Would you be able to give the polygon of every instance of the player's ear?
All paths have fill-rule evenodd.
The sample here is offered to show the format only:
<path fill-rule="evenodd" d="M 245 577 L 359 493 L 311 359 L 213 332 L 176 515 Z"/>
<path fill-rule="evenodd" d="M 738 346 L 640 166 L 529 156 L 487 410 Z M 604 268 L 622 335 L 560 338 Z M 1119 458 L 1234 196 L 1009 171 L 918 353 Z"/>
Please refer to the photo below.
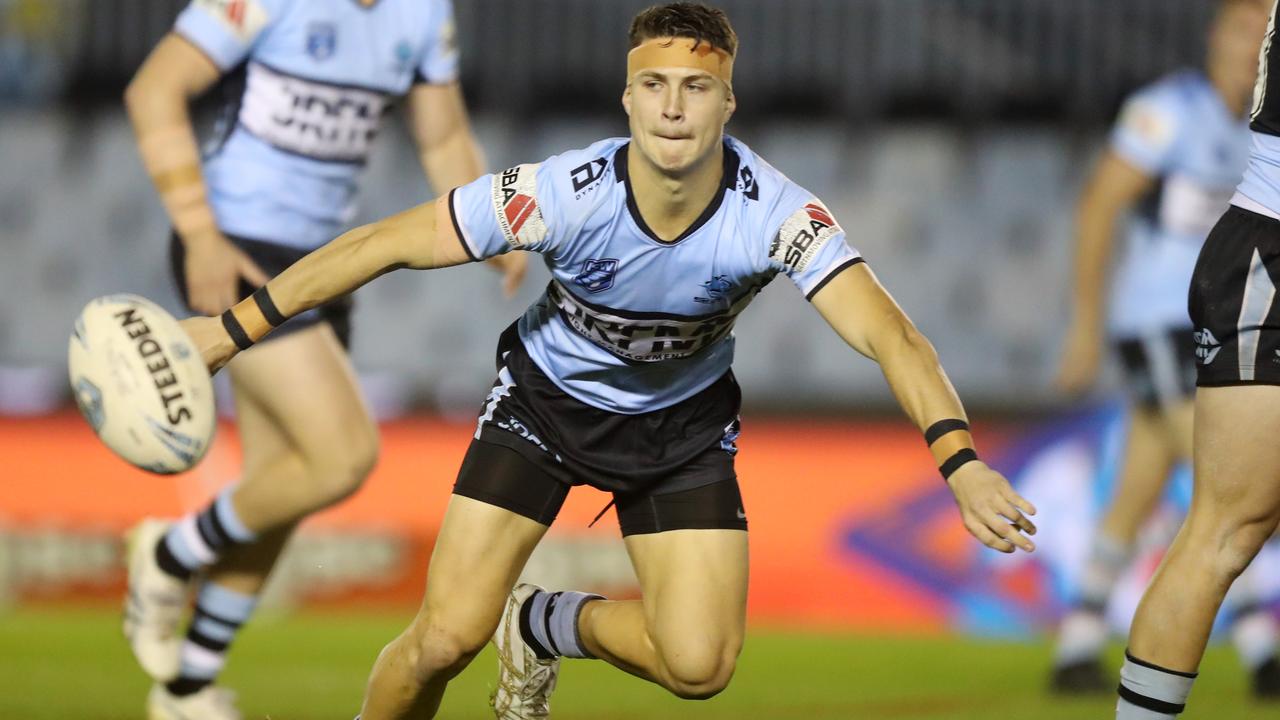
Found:
<path fill-rule="evenodd" d="M 628 83 L 624 89 L 622 96 L 622 104 L 627 115 L 631 116 L 631 83 Z"/>
<path fill-rule="evenodd" d="M 725 107 L 724 122 L 727 123 L 736 110 L 736 97 L 731 88 L 730 88 L 725 100 Z"/>

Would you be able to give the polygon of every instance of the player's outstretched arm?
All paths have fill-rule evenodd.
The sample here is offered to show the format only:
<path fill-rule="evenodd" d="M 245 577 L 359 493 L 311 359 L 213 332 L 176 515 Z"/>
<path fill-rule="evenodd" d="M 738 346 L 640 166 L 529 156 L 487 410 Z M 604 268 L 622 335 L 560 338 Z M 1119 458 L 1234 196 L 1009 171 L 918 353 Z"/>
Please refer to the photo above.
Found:
<path fill-rule="evenodd" d="M 349 231 L 304 257 L 275 277 L 252 296 L 236 304 L 220 317 L 198 317 L 183 321 L 182 325 L 200 350 L 211 372 L 221 369 L 240 350 L 246 349 L 288 318 L 347 294 L 382 274 L 401 267 L 428 269 L 456 265 L 471 261 L 452 225 L 446 199 L 442 197 L 373 223 Z"/>
<path fill-rule="evenodd" d="M 925 436 L 957 501 L 966 529 L 985 545 L 1005 553 L 1019 548 L 1031 552 L 1035 546 L 1027 536 L 1037 531 L 1027 516 L 1035 514 L 1035 507 L 1016 493 L 1006 479 L 976 458 L 961 404 L 929 341 L 921 334 L 864 263 L 843 270 L 812 297 L 813 306 L 852 348 L 878 362 L 899 404 Z"/>
<path fill-rule="evenodd" d="M 1107 270 L 1111 259 L 1117 223 L 1155 184 L 1154 178 L 1126 161 L 1112 150 L 1104 154 L 1084 189 L 1076 210 L 1074 275 L 1071 323 L 1065 341 L 1060 368 L 1055 383 L 1060 390 L 1074 394 L 1084 392 L 1094 384 L 1099 370 L 1104 340 L 1104 323 Z"/>

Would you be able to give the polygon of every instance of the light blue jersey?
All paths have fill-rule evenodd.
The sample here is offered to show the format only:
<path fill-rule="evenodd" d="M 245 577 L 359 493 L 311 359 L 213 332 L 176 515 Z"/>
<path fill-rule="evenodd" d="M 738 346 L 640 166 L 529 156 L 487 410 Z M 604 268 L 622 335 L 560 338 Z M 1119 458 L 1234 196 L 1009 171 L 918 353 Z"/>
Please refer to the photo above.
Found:
<path fill-rule="evenodd" d="M 734 351 L 732 328 L 739 313 L 776 274 L 784 273 L 810 298 L 832 277 L 862 259 L 846 243 L 843 231 L 823 204 L 733 138 L 725 139 L 724 188 L 680 238 L 664 243 L 648 228 L 635 205 L 626 168 L 628 139 L 614 138 L 534 164 L 521 165 L 456 189 L 448 198 L 456 229 L 471 257 L 481 259 L 518 249 L 542 253 L 553 277 L 546 294 L 519 319 L 518 332 L 531 358 L 562 390 L 585 403 L 614 412 L 632 414 L 668 407 L 707 387 L 729 369 Z"/>
<path fill-rule="evenodd" d="M 415 83 L 448 83 L 456 80 L 458 65 L 450 0 L 196 0 L 180 14 L 174 30 L 207 55 L 224 73 L 245 72 L 244 90 L 224 136 L 205 160 L 204 173 L 218 226 L 226 233 L 310 250 L 340 234 L 354 217 L 357 181 L 387 106 Z"/>
<path fill-rule="evenodd" d="M 1198 71 L 1180 71 L 1136 92 L 1126 103 L 1111 139 L 1111 149 L 1121 158 L 1158 180 L 1156 188 L 1139 206 L 1128 233 L 1128 243 L 1112 284 L 1110 330 L 1115 337 L 1131 337 L 1188 325 L 1187 297 L 1191 276 L 1201 247 L 1210 230 L 1227 207 L 1248 160 L 1247 117 L 1233 115 L 1205 75 Z"/>

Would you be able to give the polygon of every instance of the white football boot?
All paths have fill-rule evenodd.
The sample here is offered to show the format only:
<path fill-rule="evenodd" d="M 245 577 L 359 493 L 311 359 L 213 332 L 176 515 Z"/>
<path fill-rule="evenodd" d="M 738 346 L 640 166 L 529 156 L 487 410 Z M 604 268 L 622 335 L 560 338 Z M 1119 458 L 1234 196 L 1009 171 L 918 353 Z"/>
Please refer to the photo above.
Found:
<path fill-rule="evenodd" d="M 176 696 L 170 693 L 163 684 L 153 684 L 147 700 L 147 720 L 242 720 L 242 716 L 235 706 L 235 694 L 226 688 L 210 685 L 193 694 L 185 696 Z"/>
<path fill-rule="evenodd" d="M 135 526 L 128 535 L 126 553 L 128 585 L 124 609 L 123 632 L 139 665 L 153 680 L 166 682 L 176 677 L 179 671 L 182 636 L 180 627 L 188 606 L 188 585 L 162 570 L 155 560 L 155 548 L 167 531 L 170 524 L 156 519 L 147 519 Z"/>
<path fill-rule="evenodd" d="M 555 687 L 560 665 L 560 658 L 544 660 L 538 658 L 531 647 L 524 641 L 520 631 L 520 607 L 526 599 L 541 588 L 531 584 L 516 584 L 508 599 L 493 641 L 498 653 L 499 665 L 498 683 L 489 700 L 497 720 L 530 720 L 550 718 L 549 699 Z"/>

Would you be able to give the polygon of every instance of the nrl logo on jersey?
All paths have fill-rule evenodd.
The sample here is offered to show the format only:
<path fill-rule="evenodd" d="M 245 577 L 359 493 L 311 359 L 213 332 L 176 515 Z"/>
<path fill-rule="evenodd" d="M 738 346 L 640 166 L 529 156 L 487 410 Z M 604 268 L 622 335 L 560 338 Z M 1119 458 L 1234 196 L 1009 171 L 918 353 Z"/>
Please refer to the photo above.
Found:
<path fill-rule="evenodd" d="M 546 238 L 547 228 L 536 199 L 536 178 L 539 164 L 522 164 L 504 171 L 492 178 L 492 201 L 496 219 L 507 243 L 514 249 L 525 249 L 536 245 Z"/>
<path fill-rule="evenodd" d="M 584 261 L 582 271 L 574 277 L 574 283 L 593 293 L 601 292 L 612 287 L 615 279 L 619 262 L 617 259 L 608 258 L 604 259 L 589 259 Z"/>
<path fill-rule="evenodd" d="M 1205 329 L 1193 332 L 1193 339 L 1197 345 L 1196 352 L 1197 359 L 1203 366 L 1212 363 L 1221 349 L 1220 343 L 1214 336 L 1209 329 Z"/>
<path fill-rule="evenodd" d="M 333 56 L 336 50 L 336 39 L 337 29 L 333 23 L 325 22 L 314 22 L 309 24 L 307 29 L 306 50 L 309 56 L 318 61 L 324 61 Z"/>
<path fill-rule="evenodd" d="M 814 199 L 796 211 L 783 222 L 770 248 L 770 259 L 793 272 L 802 272 L 808 265 L 823 246 L 836 234 L 843 232 L 828 209 L 818 199 Z"/>

